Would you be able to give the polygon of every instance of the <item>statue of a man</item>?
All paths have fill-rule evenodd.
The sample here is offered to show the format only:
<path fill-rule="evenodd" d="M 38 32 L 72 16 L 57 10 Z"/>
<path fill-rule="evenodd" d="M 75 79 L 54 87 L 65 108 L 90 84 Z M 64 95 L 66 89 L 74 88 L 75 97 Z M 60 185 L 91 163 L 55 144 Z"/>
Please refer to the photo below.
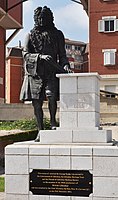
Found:
<path fill-rule="evenodd" d="M 34 12 L 34 27 L 27 36 L 23 52 L 24 56 L 24 60 L 25 74 L 20 96 L 20 99 L 25 101 L 30 99 L 34 108 L 34 113 L 37 120 L 38 130 L 44 130 L 43 119 L 43 111 L 42 107 L 45 97 L 47 97 L 50 116 L 51 128 L 52 130 L 56 129 L 56 120 L 57 102 L 59 95 L 59 81 L 55 74 L 59 73 L 65 70 L 65 72 L 70 70 L 70 66 L 68 60 L 66 56 L 65 45 L 65 41 L 64 36 L 62 32 L 56 28 L 53 22 L 54 19 L 52 11 L 47 7 L 38 7 Z M 38 133 L 37 137 L 34 141 L 39 141 L 40 134 Z M 55 66 L 56 62 L 58 67 Z"/>

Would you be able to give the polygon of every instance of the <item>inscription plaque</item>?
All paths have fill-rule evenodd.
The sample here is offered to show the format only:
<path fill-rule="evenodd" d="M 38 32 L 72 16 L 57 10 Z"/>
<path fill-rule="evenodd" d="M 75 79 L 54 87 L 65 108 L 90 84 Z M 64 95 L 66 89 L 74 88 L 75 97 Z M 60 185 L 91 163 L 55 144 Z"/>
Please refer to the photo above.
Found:
<path fill-rule="evenodd" d="M 33 170 L 30 174 L 30 186 L 29 190 L 35 195 L 51 195 L 70 196 L 79 196 L 88 197 L 93 191 L 93 178 L 89 171 L 85 170 L 47 170 L 41 169 L 43 170 L 34 169 Z"/>

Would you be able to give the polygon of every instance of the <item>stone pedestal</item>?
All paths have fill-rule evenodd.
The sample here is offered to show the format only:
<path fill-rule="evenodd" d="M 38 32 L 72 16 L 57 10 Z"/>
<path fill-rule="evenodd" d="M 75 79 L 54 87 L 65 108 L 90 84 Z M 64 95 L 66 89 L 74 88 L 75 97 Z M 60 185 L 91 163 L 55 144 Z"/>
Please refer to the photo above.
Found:
<path fill-rule="evenodd" d="M 96 73 L 87 73 L 85 74 L 67 74 L 57 75 L 60 79 L 60 127 L 56 130 L 41 131 L 40 143 L 32 141 L 28 142 L 15 143 L 12 145 L 8 145 L 5 150 L 6 167 L 5 171 L 6 175 L 6 200 L 80 200 L 118 200 L 118 147 L 113 146 L 111 130 L 102 130 L 99 125 L 99 112 L 100 108 L 99 93 L 99 84 L 100 76 Z M 38 182 L 38 186 L 31 187 L 33 180 L 31 179 L 31 175 L 34 171 L 38 170 L 37 178 L 40 178 L 40 170 L 44 170 L 42 181 L 44 181 L 44 185 L 42 187 Z M 47 191 L 47 183 L 51 182 L 51 187 L 48 186 L 49 194 L 42 195 L 32 193 L 34 188 L 38 192 L 39 188 Z M 87 181 L 84 176 L 87 172 L 93 179 L 89 182 L 91 190 L 90 195 L 86 195 L 88 188 L 86 187 Z M 83 195 L 79 196 L 76 192 L 77 190 L 79 194 L 83 191 Z M 81 185 L 81 180 L 85 181 L 83 185 Z M 64 173 L 66 178 L 63 183 Z M 77 183 L 77 176 L 79 177 L 79 181 Z M 48 170 L 48 175 L 46 175 L 46 170 Z M 80 175 L 73 175 L 78 173 L 79 171 Z M 74 184 L 79 184 L 75 188 Z M 75 196 L 71 195 L 75 191 Z M 72 186 L 69 185 L 72 180 Z M 59 178 L 57 180 L 57 173 Z M 49 174 L 53 171 L 52 175 Z"/>

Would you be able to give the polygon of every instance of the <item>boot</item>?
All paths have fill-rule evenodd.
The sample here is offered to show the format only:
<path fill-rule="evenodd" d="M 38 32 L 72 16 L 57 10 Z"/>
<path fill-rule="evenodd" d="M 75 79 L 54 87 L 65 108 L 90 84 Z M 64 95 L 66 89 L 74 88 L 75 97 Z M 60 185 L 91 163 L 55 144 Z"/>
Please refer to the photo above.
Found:
<path fill-rule="evenodd" d="M 40 142 L 40 131 L 39 131 L 35 140 L 35 142 Z"/>

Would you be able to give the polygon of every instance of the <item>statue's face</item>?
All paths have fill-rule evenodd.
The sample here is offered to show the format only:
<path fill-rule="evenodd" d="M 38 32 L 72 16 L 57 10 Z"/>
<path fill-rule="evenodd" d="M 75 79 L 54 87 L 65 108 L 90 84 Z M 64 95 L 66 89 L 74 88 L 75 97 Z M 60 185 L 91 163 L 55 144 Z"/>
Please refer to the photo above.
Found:
<path fill-rule="evenodd" d="M 36 9 L 35 12 L 34 17 L 35 25 L 43 27 L 47 27 L 49 24 L 53 23 L 53 15 L 50 9 L 46 7 L 42 8 L 43 7 L 40 7 Z"/>
<path fill-rule="evenodd" d="M 41 13 L 38 17 L 38 22 L 39 26 L 44 27 L 48 24 L 48 19 L 46 15 L 46 13 Z"/>

